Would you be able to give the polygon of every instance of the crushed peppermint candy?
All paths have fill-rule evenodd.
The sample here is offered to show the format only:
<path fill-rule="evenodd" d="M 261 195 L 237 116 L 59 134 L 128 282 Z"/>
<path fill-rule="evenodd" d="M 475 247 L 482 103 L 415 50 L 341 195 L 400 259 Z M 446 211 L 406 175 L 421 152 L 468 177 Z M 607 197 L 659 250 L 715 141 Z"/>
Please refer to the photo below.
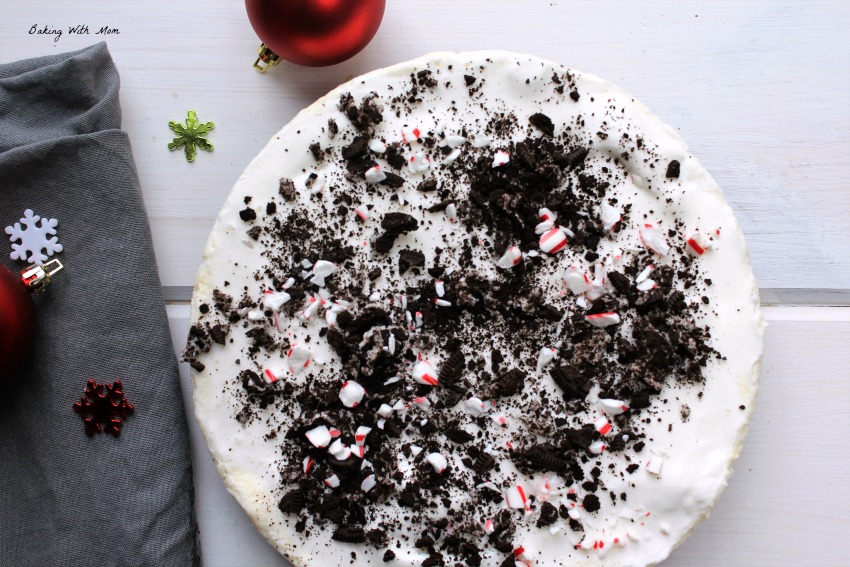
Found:
<path fill-rule="evenodd" d="M 290 372 L 297 375 L 304 371 L 309 365 L 312 359 L 312 352 L 305 347 L 297 344 L 291 347 L 287 355 L 287 362 Z"/>
<path fill-rule="evenodd" d="M 602 328 L 617 324 L 619 324 L 621 320 L 618 314 L 613 312 L 608 312 L 604 313 L 601 313 L 585 316 L 586 321 L 597 327 Z"/>
<path fill-rule="evenodd" d="M 264 292 L 263 303 L 265 307 L 275 312 L 279 312 L 283 305 L 287 303 L 291 298 L 290 294 L 283 291 L 279 292 L 269 291 Z"/>
<path fill-rule="evenodd" d="M 393 408 L 384 402 L 379 408 L 376 413 L 380 416 L 384 418 L 389 418 L 393 412 Z"/>
<path fill-rule="evenodd" d="M 490 137 L 484 134 L 480 134 L 474 138 L 472 143 L 473 147 L 477 148 L 481 148 L 486 147 L 490 145 L 492 141 Z"/>
<path fill-rule="evenodd" d="M 567 235 L 562 231 L 560 227 L 554 227 L 546 232 L 540 237 L 539 244 L 541 250 L 546 253 L 553 254 L 563 249 L 567 243 Z"/>
<path fill-rule="evenodd" d="M 383 171 L 380 165 L 376 165 L 365 171 L 364 176 L 366 181 L 372 183 L 378 183 L 385 180 L 387 177 L 386 173 Z"/>
<path fill-rule="evenodd" d="M 656 476 L 660 476 L 661 470 L 663 465 L 664 459 L 662 456 L 653 454 L 644 466 L 647 472 Z"/>
<path fill-rule="evenodd" d="M 359 426 L 355 432 L 355 440 L 356 444 L 361 446 L 365 444 L 366 438 L 368 434 L 372 431 L 372 428 L 367 426 Z"/>
<path fill-rule="evenodd" d="M 313 275 L 310 282 L 320 287 L 325 287 L 325 278 L 335 273 L 338 269 L 337 265 L 331 262 L 324 260 L 319 260 L 312 266 L 312 273 Z"/>
<path fill-rule="evenodd" d="M 501 268 L 511 268 L 519 264 L 523 260 L 522 252 L 517 246 L 510 246 L 498 261 L 497 266 Z"/>
<path fill-rule="evenodd" d="M 351 456 L 352 452 L 348 446 L 343 444 L 341 440 L 338 437 L 328 448 L 328 452 L 332 455 L 337 459 L 341 461 L 347 460 Z"/>
<path fill-rule="evenodd" d="M 447 146 L 451 148 L 456 148 L 461 145 L 466 141 L 465 137 L 457 135 L 446 135 L 442 141 L 441 146 Z"/>
<path fill-rule="evenodd" d="M 594 427 L 599 434 L 606 436 L 612 431 L 612 426 L 610 422 L 604 416 L 597 419 L 594 423 Z"/>
<path fill-rule="evenodd" d="M 606 450 L 606 444 L 602 441 L 595 441 L 588 447 L 588 451 L 592 454 L 596 454 L 596 455 L 600 454 Z"/>
<path fill-rule="evenodd" d="M 448 164 L 452 163 L 457 160 L 461 153 L 461 148 L 455 148 L 443 159 L 443 163 Z"/>
<path fill-rule="evenodd" d="M 527 498 L 525 490 L 521 483 L 508 488 L 505 492 L 505 499 L 509 508 L 519 509 L 527 507 Z"/>
<path fill-rule="evenodd" d="M 335 474 L 330 477 L 325 479 L 324 481 L 327 486 L 331 488 L 336 488 L 340 486 L 340 481 L 339 477 Z"/>
<path fill-rule="evenodd" d="M 327 426 L 324 425 L 320 425 L 306 432 L 305 435 L 310 442 L 317 448 L 326 448 L 331 442 L 332 437 Z"/>
<path fill-rule="evenodd" d="M 639 231 L 639 236 L 642 243 L 646 248 L 661 256 L 665 256 L 670 252 L 670 247 L 662 233 L 658 228 L 650 224 L 645 224 Z"/>
<path fill-rule="evenodd" d="M 445 213 L 449 221 L 453 223 L 457 222 L 458 218 L 456 205 L 454 203 L 450 203 L 446 208 Z"/>
<path fill-rule="evenodd" d="M 420 173 L 426 171 L 430 166 L 430 158 L 425 153 L 420 151 L 415 153 L 408 158 L 408 170 L 412 173 Z"/>
<path fill-rule="evenodd" d="M 362 482 L 360 487 L 362 491 L 367 493 L 377 485 L 376 477 L 373 473 L 364 478 Z"/>
<path fill-rule="evenodd" d="M 346 380 L 341 387 L 339 394 L 339 398 L 345 407 L 352 408 L 357 407 L 362 400 L 365 394 L 365 389 L 357 382 L 350 380 Z"/>
<path fill-rule="evenodd" d="M 440 453 L 435 452 L 427 455 L 425 459 L 434 469 L 438 473 L 443 473 L 446 469 L 448 465 L 447 459 Z"/>
<path fill-rule="evenodd" d="M 434 367 L 426 360 L 421 360 L 412 368 L 412 378 L 418 383 L 433 386 L 439 385 L 438 377 L 438 373 Z"/>
<path fill-rule="evenodd" d="M 285 371 L 278 368 L 266 368 L 263 373 L 263 377 L 266 382 L 272 384 L 278 381 L 280 377 Z"/>
<path fill-rule="evenodd" d="M 406 126 L 401 128 L 401 136 L 405 143 L 410 144 L 417 141 L 421 138 L 421 132 L 419 128 Z"/>
<path fill-rule="evenodd" d="M 445 294 L 445 286 L 443 281 L 439 279 L 435 281 L 435 289 L 438 296 L 439 297 L 443 297 Z"/>
<path fill-rule="evenodd" d="M 510 160 L 510 155 L 506 151 L 498 150 L 494 155 L 494 157 L 491 168 L 496 168 L 507 164 Z"/>
<path fill-rule="evenodd" d="M 606 202 L 604 200 L 600 207 L 600 219 L 603 225 L 603 228 L 607 231 L 611 231 L 622 218 L 620 213 L 617 209 Z"/>
<path fill-rule="evenodd" d="M 538 216 L 541 221 L 551 221 L 553 222 L 557 220 L 557 214 L 549 209 L 544 207 L 545 208 L 539 208 L 538 212 Z"/>
<path fill-rule="evenodd" d="M 452 305 L 449 301 L 437 298 L 435 298 L 434 301 L 435 305 L 441 307 L 448 307 Z"/>
<path fill-rule="evenodd" d="M 602 398 L 599 402 L 600 407 L 606 415 L 614 416 L 619 415 L 627 411 L 629 408 L 628 404 L 621 400 Z"/>
<path fill-rule="evenodd" d="M 369 142 L 368 146 L 371 151 L 378 154 L 382 154 L 386 152 L 387 148 L 386 144 L 379 140 L 373 139 Z"/>
<path fill-rule="evenodd" d="M 541 222 L 535 226 L 535 233 L 539 235 L 543 234 L 555 227 L 555 221 L 549 220 Z"/>
<path fill-rule="evenodd" d="M 571 265 L 566 271 L 564 278 L 571 292 L 577 295 L 587 292 L 591 288 L 591 283 L 587 275 L 583 272 L 575 265 Z"/>
<path fill-rule="evenodd" d="M 692 255 L 701 256 L 710 248 L 710 240 L 697 230 L 686 236 L 687 251 Z"/>
<path fill-rule="evenodd" d="M 476 397 L 473 397 L 468 399 L 464 402 L 464 406 L 469 413 L 474 417 L 479 417 L 487 412 L 487 407 L 486 402 L 484 402 L 480 399 Z"/>
<path fill-rule="evenodd" d="M 302 465 L 302 469 L 305 474 L 309 473 L 309 471 L 314 467 L 315 461 L 312 456 L 308 456 L 303 459 Z"/>

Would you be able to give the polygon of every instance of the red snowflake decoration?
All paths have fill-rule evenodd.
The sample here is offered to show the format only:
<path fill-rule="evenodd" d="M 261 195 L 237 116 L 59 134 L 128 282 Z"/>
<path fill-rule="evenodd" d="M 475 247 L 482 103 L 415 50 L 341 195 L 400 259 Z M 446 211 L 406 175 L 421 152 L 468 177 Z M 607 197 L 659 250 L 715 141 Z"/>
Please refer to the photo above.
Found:
<path fill-rule="evenodd" d="M 79 402 L 74 403 L 73 408 L 81 417 L 84 421 L 86 434 L 90 436 L 102 432 L 110 433 L 115 437 L 119 436 L 123 420 L 134 412 L 134 408 L 124 397 L 122 382 L 118 379 L 111 385 L 105 383 L 100 384 L 94 380 L 89 380 L 84 393 Z"/>

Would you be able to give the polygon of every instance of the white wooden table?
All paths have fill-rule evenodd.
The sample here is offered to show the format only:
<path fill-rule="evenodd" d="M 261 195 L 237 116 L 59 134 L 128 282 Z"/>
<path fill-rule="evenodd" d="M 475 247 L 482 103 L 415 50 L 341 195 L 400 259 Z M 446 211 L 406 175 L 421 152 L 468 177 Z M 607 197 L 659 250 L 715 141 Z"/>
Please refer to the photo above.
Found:
<path fill-rule="evenodd" d="M 610 79 L 632 93 L 678 131 L 723 188 L 746 233 L 769 324 L 761 391 L 748 440 L 729 487 L 709 518 L 666 564 L 671 567 L 847 565 L 850 553 L 850 131 L 850 3 L 845 0 L 798 1 L 656 0 L 636 2 L 577 0 L 390 0 L 379 35 L 361 54 L 342 64 L 320 70 L 284 64 L 263 76 L 251 68 L 258 42 L 246 18 L 243 2 L 231 0 L 122 2 L 43 0 L 3 0 L 0 9 L 0 62 L 78 49 L 105 38 L 122 77 L 123 126 L 131 138 L 151 223 L 176 349 L 184 342 L 192 282 L 207 235 L 232 182 L 268 139 L 300 109 L 351 76 L 432 51 L 495 48 L 532 53 Z M 197 428 L 192 424 L 192 447 L 204 565 L 287 565 L 262 539 L 222 486 Z M 217 125 L 210 137 L 217 148 L 188 164 L 181 154 L 167 152 L 168 120 L 183 119 L 190 108 Z M 30 34 L 32 26 L 63 30 L 62 36 Z M 69 35 L 68 26 L 88 25 L 90 35 Z M 191 385 L 183 367 L 184 394 L 191 410 Z M 94 35 L 103 25 L 120 30 L 120 34 Z"/>

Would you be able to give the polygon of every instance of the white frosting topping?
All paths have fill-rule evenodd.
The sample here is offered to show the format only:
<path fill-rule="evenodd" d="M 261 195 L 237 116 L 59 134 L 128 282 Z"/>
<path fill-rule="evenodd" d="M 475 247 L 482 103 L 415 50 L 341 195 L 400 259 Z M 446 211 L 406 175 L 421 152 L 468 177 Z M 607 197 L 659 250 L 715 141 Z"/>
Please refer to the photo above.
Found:
<path fill-rule="evenodd" d="M 228 342 L 199 357 L 205 368 L 194 372 L 196 415 L 224 481 L 261 533 L 298 567 L 381 564 L 384 548 L 331 540 L 335 525 L 310 523 L 308 532 L 295 531 L 298 516 L 280 512 L 282 466 L 291 465 L 304 474 L 319 474 L 329 493 L 341 485 L 340 476 L 301 455 L 292 463 L 282 462 L 282 436 L 269 438 L 270 430 L 286 432 L 298 416 L 297 405 L 268 407 L 253 418 L 239 419 L 245 400 L 241 371 L 288 368 L 292 375 L 265 388 L 300 387 L 334 377 L 342 399 L 343 363 L 321 334 L 344 311 L 358 313 L 368 305 L 382 305 L 411 337 L 429 333 L 428 318 L 394 297 L 406 294 L 406 281 L 426 284 L 437 310 L 456 308 L 457 295 L 448 277 L 474 269 L 493 282 L 539 261 L 552 267 L 535 285 L 548 302 L 569 316 L 575 315 L 594 332 L 632 334 L 632 320 L 626 313 L 585 311 L 595 299 L 619 296 L 609 280 L 607 266 L 652 251 L 656 270 L 687 256 L 697 264 L 703 285 L 681 290 L 688 302 L 700 305 L 695 322 L 711 330 L 710 346 L 724 357 L 711 359 L 702 372 L 704 386 L 664 382 L 661 395 L 649 398 L 648 423 L 639 423 L 633 400 L 610 398 L 596 385 L 587 393 L 587 410 L 563 414 L 564 403 L 545 410 L 541 400 L 561 400 L 562 393 L 547 370 L 566 361 L 555 359 L 536 378 L 526 377 L 522 404 L 497 400 L 496 419 L 475 421 L 492 407 L 483 389 L 469 392 L 452 411 L 469 433 L 493 439 L 480 450 L 501 463 L 481 478 L 498 488 L 505 500 L 499 506 L 481 496 L 487 487 L 465 491 L 450 487 L 453 475 L 467 474 L 465 445 L 454 452 L 417 447 L 397 462 L 407 479 L 423 461 L 444 471 L 454 517 L 442 505 L 416 513 L 422 521 L 450 518 L 448 532 L 460 531 L 481 549 L 482 566 L 500 565 L 506 556 L 486 543 L 486 521 L 509 509 L 516 531 L 512 540 L 535 565 L 651 565 L 663 560 L 706 513 L 727 482 L 731 464 L 739 452 L 755 396 L 762 349 L 763 322 L 743 236 L 718 187 L 675 133 L 635 100 L 608 82 L 532 57 L 498 52 L 439 53 L 372 73 L 339 87 L 304 111 L 271 140 L 236 183 L 211 234 L 197 279 L 193 306 L 196 322 L 205 323 L 199 307 L 214 304 L 213 289 L 241 299 L 242 291 L 280 317 L 280 331 L 264 317 L 248 327 L 232 324 Z M 449 174 L 468 159 L 507 160 L 491 171 L 512 167 L 517 158 L 512 143 L 545 135 L 526 122 L 537 111 L 551 118 L 557 132 L 582 134 L 589 148 L 585 171 L 613 173 L 603 197 L 583 217 L 606 225 L 593 261 L 571 246 L 582 227 L 568 218 L 542 218 L 539 257 L 495 246 L 491 235 L 461 229 L 465 209 L 458 203 L 452 214 L 421 212 L 439 200 L 433 192 L 416 192 L 417 183 L 429 177 L 464 188 Z M 352 259 L 339 263 L 315 256 L 310 267 L 275 257 L 284 284 L 275 286 L 260 270 L 270 262 L 263 236 L 251 249 L 242 243 L 247 225 L 238 217 L 248 195 L 258 204 L 277 199 L 279 216 L 296 206 L 309 210 L 320 227 L 343 232 L 345 245 L 356 248 Z M 348 172 L 335 156 L 317 163 L 307 147 L 318 140 L 322 148 L 347 145 L 356 133 L 336 104 L 345 91 L 358 103 L 372 91 L 384 105 L 383 121 L 375 126 L 369 145 L 383 174 L 393 170 L 405 179 L 404 187 L 389 191 L 376 176 L 353 182 L 378 188 L 342 217 L 336 215 Z M 601 488 L 594 493 L 553 473 L 522 473 L 511 458 L 511 450 L 547 437 L 536 419 L 542 407 L 547 417 L 562 419 L 575 429 L 604 419 L 612 429 L 589 445 L 579 464 L 587 473 L 598 467 Z M 411 440 L 390 438 L 386 432 L 395 419 L 411 419 L 408 429 L 416 432 L 430 416 L 416 400 L 415 388 L 437 391 L 446 354 L 440 343 L 416 351 L 397 381 L 409 390 L 401 411 L 394 411 L 395 398 L 371 413 L 378 434 L 394 447 Z M 505 367 L 535 372 L 541 347 L 563 337 L 539 332 L 533 351 L 513 353 L 510 338 L 482 325 L 463 329 L 474 338 L 461 346 L 468 360 L 480 357 L 489 369 L 491 346 L 501 349 Z M 304 433 L 313 448 L 326 448 L 341 437 L 337 455 L 366 453 L 360 490 L 373 496 L 383 478 L 372 470 L 377 460 L 365 445 L 367 427 L 315 426 Z M 421 228 L 397 236 L 391 255 L 375 253 L 372 245 L 385 213 L 400 210 L 417 217 Z M 392 565 L 419 566 L 428 554 L 413 544 L 423 526 L 412 522 L 409 533 L 392 531 L 389 548 L 397 555 Z M 423 251 L 426 267 L 434 266 L 438 248 L 446 275 L 441 289 L 424 270 L 397 275 L 397 251 L 406 248 Z M 428 68 L 438 85 L 419 91 L 423 100 L 396 116 L 387 102 L 410 89 L 410 74 Z M 254 341 L 244 333 L 258 325 L 290 349 L 246 355 Z M 560 517 L 544 529 L 536 526 L 543 501 L 566 508 L 584 531 L 576 532 Z M 519 121 L 507 140 L 489 127 L 491 112 L 515 113 Z M 325 291 L 296 296 L 290 275 L 302 279 L 309 273 Z M 406 167 L 395 171 L 384 161 L 388 145 L 400 142 Z M 292 205 L 277 195 L 280 178 L 292 179 L 298 192 Z M 337 296 L 334 285 L 358 279 L 363 296 Z M 411 515 L 393 496 L 380 505 L 385 515 Z M 393 339 L 394 356 L 403 356 L 409 348 L 400 334 Z M 682 164 L 678 179 L 664 176 L 670 159 Z M 461 259 L 464 238 L 475 240 L 471 258 Z M 330 117 L 341 127 L 334 141 L 326 128 Z M 480 526 L 467 534 L 455 517 Z M 598 512 L 586 511 L 593 496 L 602 503 Z M 465 73 L 477 77 L 473 90 L 464 85 Z M 723 238 L 709 244 L 707 236 L 722 228 Z M 381 273 L 373 281 L 363 275 L 377 266 Z M 432 149 L 425 140 L 444 135 Z M 627 450 L 613 450 L 626 436 Z M 637 434 L 643 451 L 632 451 Z M 383 337 L 376 349 L 389 348 Z M 292 318 L 282 313 L 294 305 Z"/>

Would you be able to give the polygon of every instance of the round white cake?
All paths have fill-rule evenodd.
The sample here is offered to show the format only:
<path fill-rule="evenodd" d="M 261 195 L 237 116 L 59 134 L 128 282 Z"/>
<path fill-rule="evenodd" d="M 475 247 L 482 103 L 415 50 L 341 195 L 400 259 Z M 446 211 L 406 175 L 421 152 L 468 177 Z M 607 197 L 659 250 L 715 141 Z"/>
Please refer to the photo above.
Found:
<path fill-rule="evenodd" d="M 640 566 L 662 562 L 705 515 L 724 487 L 743 442 L 758 383 L 764 325 L 743 234 L 720 190 L 677 135 L 637 101 L 608 82 L 532 56 L 490 51 L 434 54 L 364 75 L 342 85 L 300 113 L 267 144 L 235 184 L 210 235 L 192 300 L 192 325 L 185 355 L 193 368 L 196 416 L 223 481 L 263 535 L 297 567 L 366 565 L 431 566 L 441 565 Z"/>

